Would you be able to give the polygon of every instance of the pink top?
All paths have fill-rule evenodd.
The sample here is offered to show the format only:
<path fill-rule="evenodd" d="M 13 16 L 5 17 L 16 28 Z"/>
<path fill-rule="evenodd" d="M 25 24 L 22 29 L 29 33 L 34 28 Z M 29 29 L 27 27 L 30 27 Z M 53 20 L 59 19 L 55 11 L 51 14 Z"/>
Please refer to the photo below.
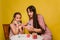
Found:
<path fill-rule="evenodd" d="M 45 40 L 51 40 L 51 37 L 52 35 L 50 31 L 46 25 L 44 21 L 44 19 L 42 15 L 38 15 L 38 21 L 40 25 L 45 31 L 45 33 L 40 35 L 44 37 L 45 38 L 49 38 Z M 29 20 L 31 21 L 27 22 L 33 26 L 33 20 Z"/>

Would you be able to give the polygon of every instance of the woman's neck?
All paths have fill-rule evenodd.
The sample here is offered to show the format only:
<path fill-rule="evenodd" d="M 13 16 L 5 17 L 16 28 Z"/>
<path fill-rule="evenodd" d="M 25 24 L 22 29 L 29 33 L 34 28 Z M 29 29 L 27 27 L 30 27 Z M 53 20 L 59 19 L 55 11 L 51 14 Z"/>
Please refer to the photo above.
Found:
<path fill-rule="evenodd" d="M 31 21 L 33 21 L 33 18 L 30 18 L 32 19 L 28 19 Z"/>

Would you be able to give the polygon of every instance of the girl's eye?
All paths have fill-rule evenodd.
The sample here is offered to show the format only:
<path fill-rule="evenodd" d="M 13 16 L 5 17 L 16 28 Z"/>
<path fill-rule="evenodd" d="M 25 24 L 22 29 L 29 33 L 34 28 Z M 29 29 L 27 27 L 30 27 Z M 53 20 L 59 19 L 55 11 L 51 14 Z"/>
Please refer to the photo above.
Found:
<path fill-rule="evenodd" d="M 22 19 L 20 18 L 22 17 L 18 18 L 16 19 Z"/>
<path fill-rule="evenodd" d="M 21 17 L 20 18 L 21 20 Z"/>

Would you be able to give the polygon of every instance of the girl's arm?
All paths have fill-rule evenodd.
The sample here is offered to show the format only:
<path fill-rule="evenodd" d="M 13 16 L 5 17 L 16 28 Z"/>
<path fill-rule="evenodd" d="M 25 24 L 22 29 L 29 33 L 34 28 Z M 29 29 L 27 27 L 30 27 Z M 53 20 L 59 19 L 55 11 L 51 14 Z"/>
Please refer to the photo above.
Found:
<path fill-rule="evenodd" d="M 19 33 L 18 28 L 19 27 L 14 28 L 16 27 L 12 24 L 10 24 L 10 27 L 14 35 L 18 34 Z"/>
<path fill-rule="evenodd" d="M 19 26 L 19 31 L 22 35 L 24 32 L 24 30 L 22 26 Z"/>

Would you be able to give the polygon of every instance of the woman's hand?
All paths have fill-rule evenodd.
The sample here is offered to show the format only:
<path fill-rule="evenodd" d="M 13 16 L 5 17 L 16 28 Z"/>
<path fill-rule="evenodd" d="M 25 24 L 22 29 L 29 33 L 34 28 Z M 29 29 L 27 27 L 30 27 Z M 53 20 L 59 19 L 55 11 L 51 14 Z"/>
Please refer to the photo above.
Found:
<path fill-rule="evenodd" d="M 34 30 L 35 29 L 31 26 L 25 26 L 25 27 L 29 32 L 33 32 Z"/>
<path fill-rule="evenodd" d="M 40 29 L 34 28 L 34 32 L 41 33 L 43 31 Z"/>

